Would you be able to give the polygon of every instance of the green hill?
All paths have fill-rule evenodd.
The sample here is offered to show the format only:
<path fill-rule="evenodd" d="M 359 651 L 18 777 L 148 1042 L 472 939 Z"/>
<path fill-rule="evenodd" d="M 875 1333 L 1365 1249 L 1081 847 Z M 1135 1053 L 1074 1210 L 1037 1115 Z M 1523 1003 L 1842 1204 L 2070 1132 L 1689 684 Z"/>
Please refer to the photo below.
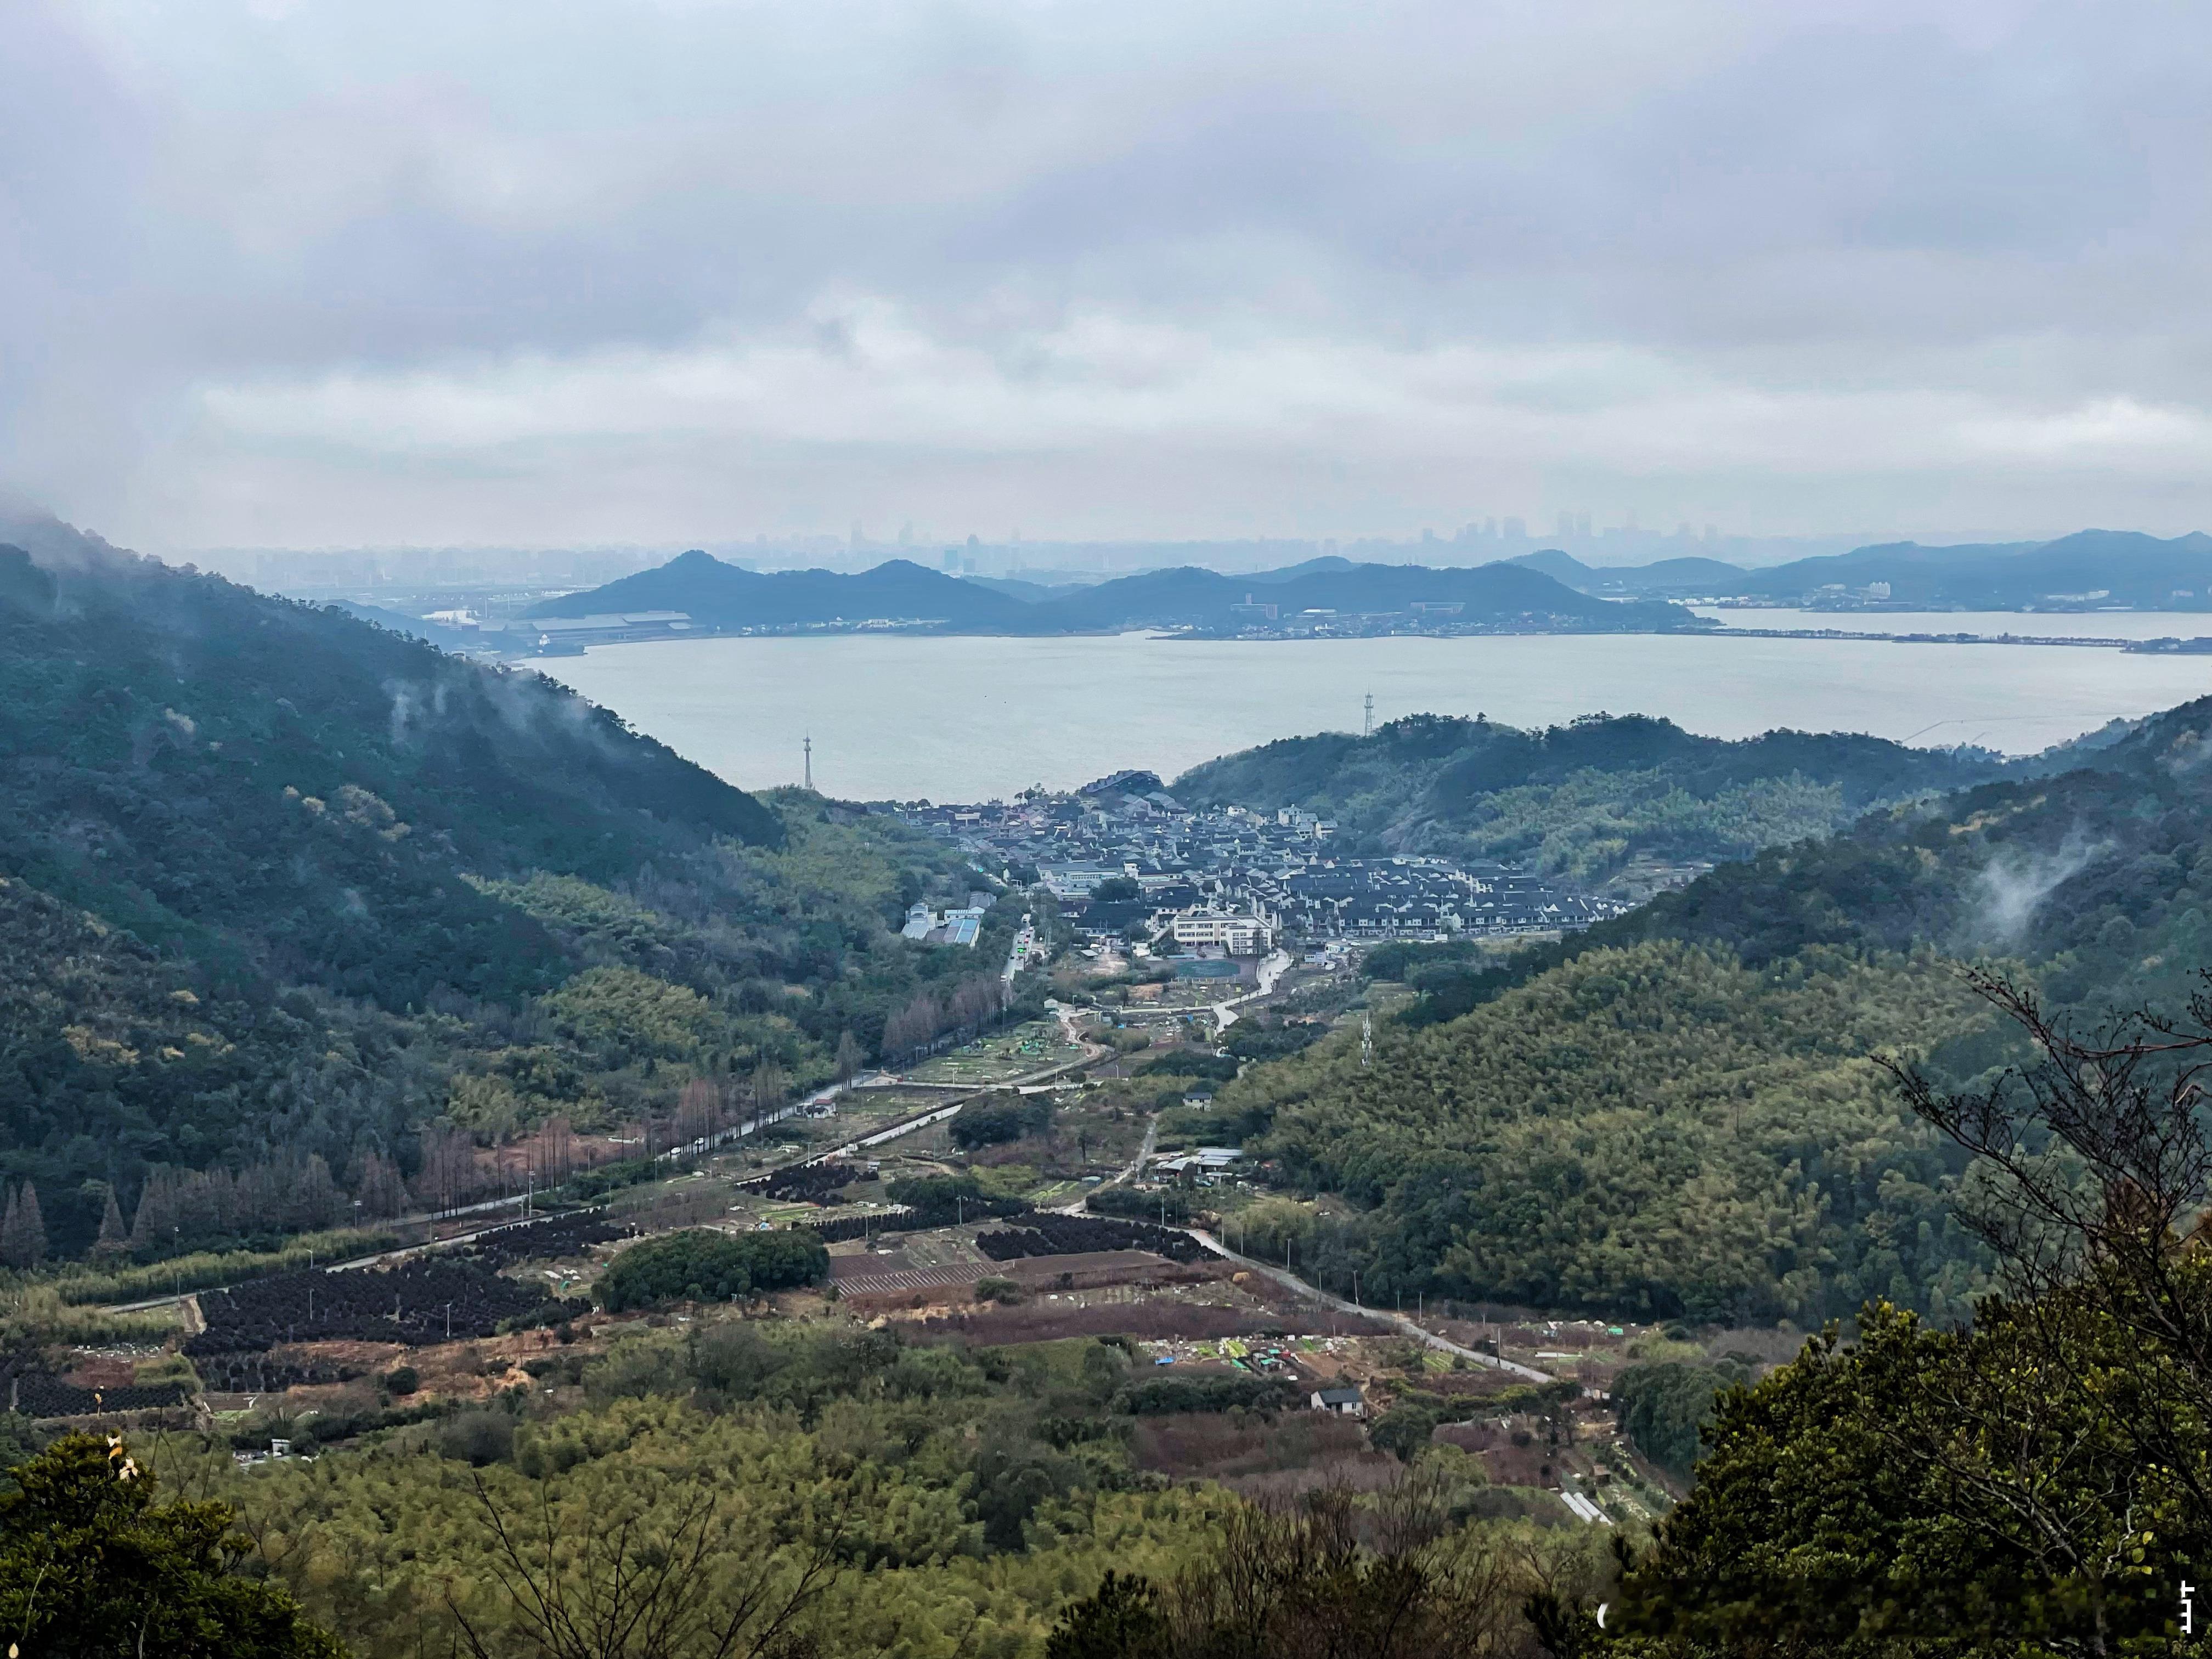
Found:
<path fill-rule="evenodd" d="M 1660 938 L 1720 945 L 1757 964 L 1784 960 L 1813 945 L 1878 952 L 1931 947 L 1961 956 L 1995 952 L 2026 960 L 2051 997 L 2077 1007 L 2185 1001 L 2212 957 L 2212 848 L 2206 829 L 2212 788 L 2212 697 L 2154 715 L 2099 747 L 2056 750 L 2011 778 L 1874 811 L 1825 842 L 1770 848 L 1563 944 L 1530 952 L 1484 982 L 1486 995 L 1588 950 Z"/>
<path fill-rule="evenodd" d="M 1694 735 L 1662 719 L 1595 715 L 1545 730 L 1526 731 L 1485 720 L 1419 714 L 1389 723 L 1368 738 L 1334 732 L 1283 740 L 1200 766 L 1175 781 L 1174 793 L 1194 804 L 1239 805 L 1266 811 L 1296 805 L 1337 821 L 1344 842 L 1371 849 L 1507 861 L 1590 882 L 1632 885 L 1651 868 L 1742 859 L 1765 847 L 1834 833 L 1874 805 L 2000 776 L 2003 764 L 1990 754 L 1915 749 L 1867 736 L 1778 731 L 1735 743 Z"/>
<path fill-rule="evenodd" d="M 1808 1322 L 1851 1313 L 1867 1296 L 1961 1311 L 1978 1279 L 1972 1251 L 1947 1213 L 1955 1160 L 1903 1109 L 1866 1056 L 1879 1047 L 1936 1049 L 1968 1038 L 1982 1024 L 1962 989 L 1935 960 L 1863 963 L 1833 953 L 1808 953 L 1772 973 L 1747 969 L 1724 951 L 1658 942 L 1585 953 L 1449 1023 L 1423 1027 L 1380 1023 L 1371 1065 L 1349 1036 L 1246 1073 L 1218 1103 L 1270 1127 L 1258 1146 L 1294 1184 L 1341 1195 L 1358 1212 L 1340 1227 L 1317 1226 L 1296 1251 L 1299 1261 L 1342 1293 L 1353 1271 L 1377 1302 L 1417 1292 L 1612 1315 Z"/>
<path fill-rule="evenodd" d="M 198 1230 L 208 1239 L 350 1218 L 346 1194 L 380 1186 L 379 1162 L 413 1172 L 420 1127 L 441 1122 L 492 1140 L 557 1114 L 582 1127 L 667 1111 L 686 1079 L 744 1077 L 764 1065 L 791 1082 L 825 1074 L 841 1036 L 872 1048 L 889 1014 L 923 994 L 931 974 L 986 969 L 898 942 L 887 924 L 933 882 L 965 890 L 940 854 L 895 829 L 796 795 L 772 809 L 533 672 L 485 669 L 333 611 L 289 603 L 78 539 L 46 536 L 40 556 L 0 546 L 0 1174 L 36 1181 L 56 1249 L 88 1245 L 112 1187 L 129 1207 L 150 1170 L 229 1170 L 320 1157 L 337 1183 L 298 1182 L 301 1213 L 226 1215 L 215 1198 Z"/>
<path fill-rule="evenodd" d="M 1311 1267 L 1373 1287 L 1603 1310 L 1810 1320 L 1849 1314 L 1867 1296 L 1943 1314 L 1960 1313 L 1981 1260 L 1949 1221 L 1959 1166 L 1875 1079 L 1866 1057 L 1880 1050 L 1922 1052 L 1940 1077 L 1963 1085 L 2014 1059 L 1960 993 L 1956 963 L 1972 958 L 2018 963 L 2063 1012 L 2087 1020 L 2134 1004 L 2180 1008 L 2212 962 L 2212 698 L 2157 715 L 2064 772 L 2016 777 L 1874 811 L 1839 835 L 1768 849 L 1577 937 L 1499 962 L 1456 946 L 1385 946 L 1368 965 L 1417 993 L 1377 1027 L 1371 1066 L 1347 1036 L 1246 1073 L 1218 1098 L 1293 1183 L 1350 1201 L 1353 1217 L 1309 1240 Z"/>

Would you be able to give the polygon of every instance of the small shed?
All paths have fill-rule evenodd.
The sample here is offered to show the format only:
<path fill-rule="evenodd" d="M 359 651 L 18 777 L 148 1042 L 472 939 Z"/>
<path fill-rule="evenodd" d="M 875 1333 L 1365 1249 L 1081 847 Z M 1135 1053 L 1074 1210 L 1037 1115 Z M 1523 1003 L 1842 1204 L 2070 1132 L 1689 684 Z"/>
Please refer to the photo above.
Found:
<path fill-rule="evenodd" d="M 1316 1390 L 1310 1395 L 1310 1402 L 1312 1409 L 1340 1415 L 1364 1418 L 1365 1404 L 1362 1392 L 1356 1387 L 1339 1387 Z"/>

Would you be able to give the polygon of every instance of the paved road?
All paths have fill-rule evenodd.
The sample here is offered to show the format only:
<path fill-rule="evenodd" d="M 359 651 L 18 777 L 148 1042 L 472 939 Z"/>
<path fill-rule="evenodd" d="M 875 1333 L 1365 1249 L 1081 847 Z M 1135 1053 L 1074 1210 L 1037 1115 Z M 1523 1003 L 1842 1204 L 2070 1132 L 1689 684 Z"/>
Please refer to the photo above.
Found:
<path fill-rule="evenodd" d="M 829 1162 L 902 1137 L 954 1116 L 966 1102 L 984 1094 L 1009 1089 L 1030 1090 L 1048 1085 L 1049 1079 L 1095 1063 L 1111 1051 L 1103 1046 L 1076 1037 L 1071 1021 L 1066 1025 L 1071 1040 L 1082 1042 L 1085 1052 L 1078 1058 L 1008 1080 L 969 1088 L 966 1093 L 945 1105 L 785 1167 L 798 1168 Z"/>
<path fill-rule="evenodd" d="M 1095 1191 L 1121 1184 L 1133 1177 L 1142 1168 L 1154 1151 L 1158 1131 L 1157 1115 L 1148 1125 L 1140 1147 L 1131 1162 L 1117 1173 L 1091 1190 Z M 1057 1206 L 1056 1212 L 1066 1214 L 1085 1213 L 1089 1193 L 1079 1194 L 1073 1202 Z"/>
<path fill-rule="evenodd" d="M 1218 1020 L 1217 1036 L 1227 1030 L 1239 1017 L 1237 1011 L 1239 1007 L 1264 999 L 1272 994 L 1274 986 L 1291 964 L 1292 959 L 1287 952 L 1278 950 L 1262 963 L 1258 970 L 1258 986 L 1256 990 L 1212 1006 L 1212 1011 Z"/>
<path fill-rule="evenodd" d="M 1324 1304 L 1346 1314 L 1391 1324 L 1429 1346 L 1531 1382 L 1542 1382 L 1556 1380 L 1551 1374 L 1462 1346 L 1424 1328 L 1408 1317 L 1387 1310 L 1363 1307 L 1320 1290 L 1287 1271 L 1237 1253 L 1203 1229 L 1182 1229 L 1206 1249 L 1248 1270 L 1261 1273 L 1305 1297 Z"/>
<path fill-rule="evenodd" d="M 1036 936 L 1032 913 L 1024 912 L 1023 924 L 1010 948 L 1009 956 L 1002 971 L 1002 981 L 1010 986 L 1036 945 Z"/>

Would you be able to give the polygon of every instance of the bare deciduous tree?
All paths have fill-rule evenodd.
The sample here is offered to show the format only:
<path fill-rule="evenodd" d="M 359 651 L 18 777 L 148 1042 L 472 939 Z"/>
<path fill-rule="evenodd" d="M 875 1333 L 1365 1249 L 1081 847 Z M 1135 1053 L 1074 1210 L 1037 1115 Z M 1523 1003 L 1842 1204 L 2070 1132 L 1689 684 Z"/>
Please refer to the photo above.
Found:
<path fill-rule="evenodd" d="M 2033 991 L 1993 973 L 1972 972 L 1971 987 L 2022 1032 L 2035 1056 L 1978 1091 L 1952 1094 L 1937 1088 L 1915 1064 L 1881 1057 L 1917 1114 L 1982 1163 L 1990 1178 L 1971 1189 L 1960 1217 L 1996 1253 L 2014 1296 L 2004 1316 L 2049 1359 L 2048 1374 L 2066 1379 L 2087 1414 L 2128 1437 L 2148 1466 L 2163 1469 L 2185 1490 L 2198 1528 L 2212 1528 L 2212 1477 L 2203 1455 L 2203 1424 L 2212 1420 L 2212 1271 L 2208 1271 L 2204 1212 L 2212 1158 L 2206 1119 L 2212 1061 L 2212 975 L 2179 1018 L 2146 1009 L 2111 1016 L 2085 1031 L 2051 1014 Z M 2081 1364 L 2080 1316 L 2093 1311 L 2114 1343 L 2094 1371 Z M 1996 1499 L 2018 1510 L 2027 1497 L 1998 1492 Z"/>
<path fill-rule="evenodd" d="M 586 1502 L 556 1505 L 550 1489 L 541 1485 L 535 1524 L 520 1528 L 479 1474 L 474 1483 L 478 1509 L 494 1541 L 495 1571 L 512 1611 L 503 1626 L 473 1619 L 448 1598 L 466 1650 L 478 1659 L 799 1659 L 813 1650 L 802 1627 L 803 1616 L 836 1578 L 836 1526 L 815 1527 L 797 1545 L 777 1550 L 766 1535 L 732 1540 L 731 1522 L 714 1488 L 702 1486 L 662 1511 L 635 1505 L 610 1516 Z"/>

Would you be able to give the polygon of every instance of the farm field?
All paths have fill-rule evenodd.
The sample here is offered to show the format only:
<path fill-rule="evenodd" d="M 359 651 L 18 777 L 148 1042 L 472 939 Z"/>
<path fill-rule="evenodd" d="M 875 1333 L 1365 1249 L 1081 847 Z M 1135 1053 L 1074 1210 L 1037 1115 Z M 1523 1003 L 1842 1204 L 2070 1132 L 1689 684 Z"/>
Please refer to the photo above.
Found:
<path fill-rule="evenodd" d="M 906 1074 L 912 1081 L 982 1087 L 1006 1082 L 1058 1066 L 1080 1061 L 1085 1051 L 1064 1042 L 1056 1021 L 1031 1021 L 980 1039 L 923 1063 Z"/>

